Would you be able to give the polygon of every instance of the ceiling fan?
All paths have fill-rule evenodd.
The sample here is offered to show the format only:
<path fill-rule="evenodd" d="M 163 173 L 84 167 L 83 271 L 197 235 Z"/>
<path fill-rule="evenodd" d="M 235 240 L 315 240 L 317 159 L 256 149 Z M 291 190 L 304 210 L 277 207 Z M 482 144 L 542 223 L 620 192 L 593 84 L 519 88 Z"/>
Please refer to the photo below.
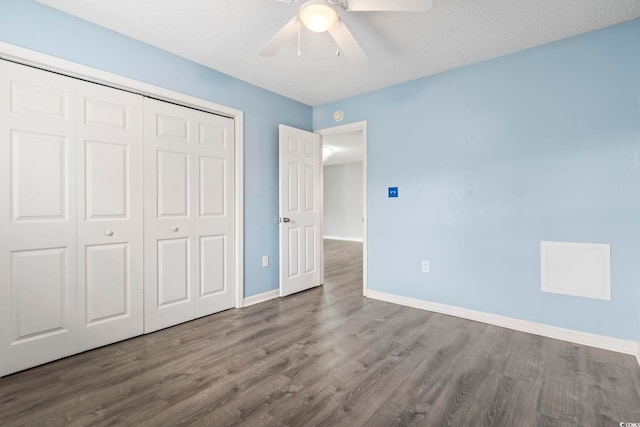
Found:
<path fill-rule="evenodd" d="M 300 57 L 300 33 L 301 25 L 314 32 L 319 33 L 328 31 L 337 44 L 337 56 L 342 52 L 353 64 L 359 64 L 367 61 L 367 56 L 348 28 L 339 17 L 335 7 L 339 6 L 348 11 L 412 12 L 417 11 L 427 11 L 431 6 L 433 0 L 310 0 L 302 3 L 297 15 L 292 19 L 265 44 L 259 52 L 260 56 L 273 56 L 286 42 L 297 34 L 298 38 L 298 53 Z M 288 3 L 298 2 L 298 0 L 277 0 Z"/>

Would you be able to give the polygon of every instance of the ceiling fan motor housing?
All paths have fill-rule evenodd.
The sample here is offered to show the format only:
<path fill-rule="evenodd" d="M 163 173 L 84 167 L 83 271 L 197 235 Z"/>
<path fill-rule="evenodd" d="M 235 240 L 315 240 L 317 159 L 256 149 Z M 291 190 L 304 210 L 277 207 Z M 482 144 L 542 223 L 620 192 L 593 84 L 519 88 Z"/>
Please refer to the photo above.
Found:
<path fill-rule="evenodd" d="M 336 10 L 324 0 L 311 0 L 313 1 L 306 2 L 300 7 L 299 16 L 300 21 L 311 31 L 319 33 L 329 30 L 338 20 L 338 16 Z"/>

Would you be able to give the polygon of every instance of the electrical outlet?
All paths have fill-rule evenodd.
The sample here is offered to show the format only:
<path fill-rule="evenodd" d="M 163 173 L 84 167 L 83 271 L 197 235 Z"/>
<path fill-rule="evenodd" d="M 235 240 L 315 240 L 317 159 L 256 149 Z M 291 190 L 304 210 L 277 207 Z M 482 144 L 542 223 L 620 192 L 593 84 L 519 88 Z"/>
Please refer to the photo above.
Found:
<path fill-rule="evenodd" d="M 430 261 L 426 260 L 423 260 L 422 263 L 422 272 L 425 273 L 429 273 L 430 271 Z"/>
<path fill-rule="evenodd" d="M 262 259 L 262 264 L 263 268 L 265 268 L 269 266 L 269 257 L 267 256 L 263 256 Z"/>

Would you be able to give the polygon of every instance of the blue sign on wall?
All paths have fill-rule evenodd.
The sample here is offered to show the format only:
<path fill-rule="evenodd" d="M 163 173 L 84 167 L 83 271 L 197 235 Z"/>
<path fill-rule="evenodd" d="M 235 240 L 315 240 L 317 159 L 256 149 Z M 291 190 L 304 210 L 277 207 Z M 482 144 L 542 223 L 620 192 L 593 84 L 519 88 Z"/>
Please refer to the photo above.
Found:
<path fill-rule="evenodd" d="M 398 187 L 389 187 L 388 190 L 388 197 L 391 198 L 397 198 L 398 196 Z"/>

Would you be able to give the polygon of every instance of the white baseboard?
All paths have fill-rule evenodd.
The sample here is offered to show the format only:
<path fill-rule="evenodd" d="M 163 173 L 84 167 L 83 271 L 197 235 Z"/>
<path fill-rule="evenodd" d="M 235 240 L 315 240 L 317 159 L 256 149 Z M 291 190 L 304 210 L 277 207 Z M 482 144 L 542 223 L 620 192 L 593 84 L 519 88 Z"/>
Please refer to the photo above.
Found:
<path fill-rule="evenodd" d="M 279 289 L 268 291 L 263 293 L 251 296 L 244 299 L 244 307 L 246 307 L 267 301 L 271 299 L 277 298 L 279 295 Z"/>
<path fill-rule="evenodd" d="M 324 239 L 333 240 L 349 241 L 358 242 L 363 242 L 363 238 L 342 237 L 335 236 L 323 236 Z"/>
<path fill-rule="evenodd" d="M 453 316 L 528 333 L 617 352 L 636 356 L 640 365 L 640 343 L 552 326 L 468 309 L 417 299 L 395 295 L 368 289 L 365 295 L 369 298 Z"/>

